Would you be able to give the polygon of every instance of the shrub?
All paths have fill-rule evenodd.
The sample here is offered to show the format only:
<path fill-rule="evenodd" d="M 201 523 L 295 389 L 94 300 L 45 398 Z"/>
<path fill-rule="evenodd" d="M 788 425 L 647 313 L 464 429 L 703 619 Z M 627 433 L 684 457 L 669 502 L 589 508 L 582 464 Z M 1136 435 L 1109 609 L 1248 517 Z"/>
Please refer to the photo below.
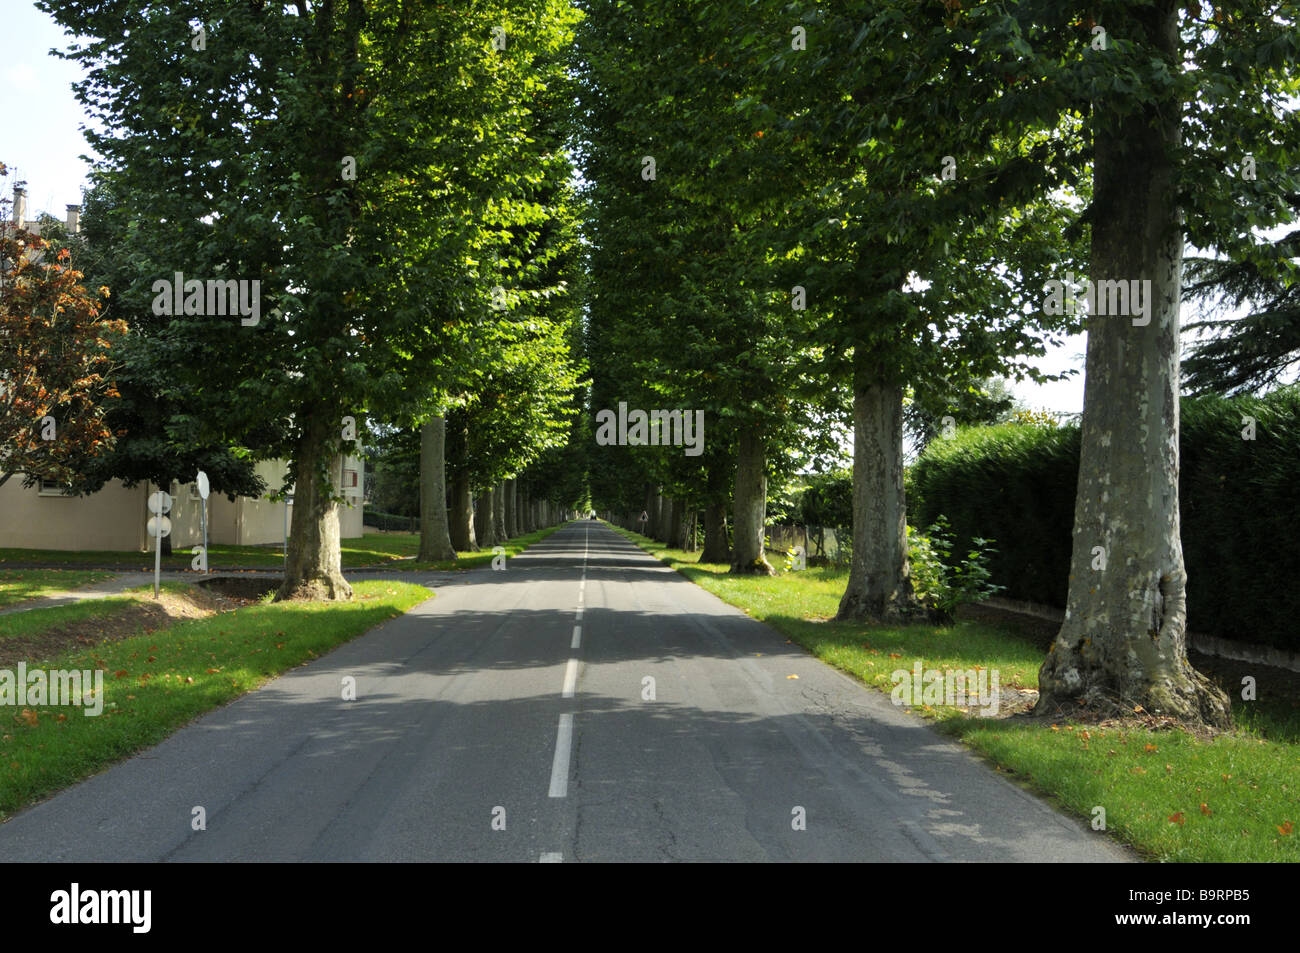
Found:
<path fill-rule="evenodd" d="M 953 561 L 953 538 L 946 518 L 940 515 L 923 535 L 911 526 L 907 527 L 912 588 L 918 599 L 942 621 L 951 621 L 957 607 L 962 604 L 982 601 L 1003 588 L 991 582 L 991 573 L 988 567 L 992 540 L 977 538 L 963 560 Z"/>
<path fill-rule="evenodd" d="M 1300 559 L 1300 539 L 1293 526 L 1300 509 L 1300 387 L 1292 386 L 1263 397 L 1182 399 L 1181 407 L 1181 528 L 1188 583 L 1188 626 L 1195 633 L 1300 650 L 1300 600 L 1294 578 Z M 989 556 L 992 579 L 1012 597 L 1063 608 L 1067 597 L 1080 440 L 1078 425 L 1054 427 L 1013 423 L 960 430 L 953 437 L 933 442 L 909 472 L 909 522 L 927 526 L 942 513 L 949 518 L 957 547 L 965 548 L 980 536 L 998 539 L 998 550 Z M 1255 419 L 1254 439 L 1243 439 L 1243 416 Z"/>

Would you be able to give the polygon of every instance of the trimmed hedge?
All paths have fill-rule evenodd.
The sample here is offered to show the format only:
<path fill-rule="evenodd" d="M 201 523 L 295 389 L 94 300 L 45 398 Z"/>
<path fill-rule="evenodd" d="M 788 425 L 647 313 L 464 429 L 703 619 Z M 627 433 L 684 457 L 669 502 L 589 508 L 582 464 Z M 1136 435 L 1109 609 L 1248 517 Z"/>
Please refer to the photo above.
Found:
<path fill-rule="evenodd" d="M 419 532 L 420 521 L 418 517 L 410 517 L 365 510 L 363 514 L 363 525 L 373 527 L 384 531 Z"/>
<path fill-rule="evenodd" d="M 1218 637 L 1300 650 L 1300 600 L 1296 579 L 1300 560 L 1300 387 L 1292 386 L 1261 398 L 1183 398 L 1181 405 L 1181 514 L 1184 555 L 1188 573 L 1188 617 L 1191 630 Z M 941 513 L 950 520 L 958 552 L 965 552 L 974 536 L 993 538 L 996 554 L 989 560 L 994 582 L 1006 587 L 1005 596 L 1064 608 L 1067 594 L 1080 438 L 1077 425 L 1054 428 L 1017 424 L 962 429 L 950 439 L 933 441 L 907 475 L 909 523 L 925 528 Z M 1243 415 L 1255 417 L 1255 440 L 1243 439 Z"/>

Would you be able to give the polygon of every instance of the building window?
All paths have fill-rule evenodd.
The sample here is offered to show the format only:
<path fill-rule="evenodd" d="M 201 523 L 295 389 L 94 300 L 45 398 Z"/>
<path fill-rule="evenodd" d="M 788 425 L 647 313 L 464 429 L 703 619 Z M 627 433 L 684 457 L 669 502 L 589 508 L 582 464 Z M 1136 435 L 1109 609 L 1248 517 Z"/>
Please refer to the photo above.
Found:
<path fill-rule="evenodd" d="M 68 485 L 42 479 L 38 483 L 38 495 L 45 497 L 74 497 L 75 495 Z"/>
<path fill-rule="evenodd" d="M 358 474 L 356 470 L 352 469 L 343 469 L 343 479 L 342 484 L 343 488 L 354 488 L 358 486 Z"/>

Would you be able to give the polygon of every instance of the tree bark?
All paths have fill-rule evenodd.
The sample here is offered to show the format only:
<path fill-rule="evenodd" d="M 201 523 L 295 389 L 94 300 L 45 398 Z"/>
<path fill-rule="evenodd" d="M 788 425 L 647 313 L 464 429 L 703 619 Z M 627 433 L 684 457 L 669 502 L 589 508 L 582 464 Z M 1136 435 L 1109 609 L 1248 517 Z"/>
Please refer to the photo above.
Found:
<path fill-rule="evenodd" d="M 332 422 L 325 412 L 317 410 L 304 415 L 304 427 L 291 469 L 295 487 L 285 578 L 275 597 L 276 601 L 292 599 L 317 600 L 349 600 L 353 590 L 341 572 L 339 505 L 333 501 L 332 468 L 333 456 L 330 452 Z"/>
<path fill-rule="evenodd" d="M 450 516 L 450 533 L 452 543 L 455 549 L 461 552 L 473 552 L 479 549 L 475 538 L 472 501 L 472 494 L 468 473 L 462 470 L 454 472 L 452 482 L 452 506 Z"/>
<path fill-rule="evenodd" d="M 519 512 L 521 534 L 527 534 L 532 532 L 533 528 L 531 516 L 531 502 L 528 497 L 526 489 L 520 491 L 519 496 L 518 510 Z"/>
<path fill-rule="evenodd" d="M 661 503 L 658 540 L 669 546 L 675 546 L 680 533 L 680 521 L 682 513 L 682 505 L 680 501 L 669 497 L 663 497 Z"/>
<path fill-rule="evenodd" d="M 506 534 L 510 539 L 522 535 L 518 516 L 518 503 L 517 482 L 514 478 L 506 482 L 505 508 Z"/>
<path fill-rule="evenodd" d="M 487 488 L 478 498 L 474 516 L 476 540 L 480 547 L 485 548 L 493 546 L 497 543 L 493 525 L 494 493 L 492 488 Z"/>
<path fill-rule="evenodd" d="M 427 420 L 421 429 L 420 474 L 420 522 L 421 536 L 418 560 L 422 562 L 444 561 L 458 558 L 451 544 L 446 499 L 445 452 L 445 418 L 438 416 Z"/>
<path fill-rule="evenodd" d="M 682 538 L 681 526 L 684 510 L 682 502 L 674 498 L 665 498 L 661 513 L 667 514 L 662 519 L 662 523 L 660 540 L 670 547 L 678 548 Z"/>
<path fill-rule="evenodd" d="M 722 502 L 709 504 L 705 509 L 705 535 L 703 548 L 699 561 L 704 563 L 729 564 L 731 559 L 730 548 L 727 536 L 726 507 Z"/>
<path fill-rule="evenodd" d="M 909 577 L 902 442 L 903 388 L 900 382 L 889 380 L 862 352 L 854 358 L 854 432 L 852 560 L 848 582 L 837 611 L 837 620 L 895 621 L 911 615 L 916 608 Z"/>
<path fill-rule="evenodd" d="M 766 460 L 763 438 L 754 428 L 744 428 L 739 435 L 735 484 L 734 517 L 734 551 L 732 557 L 730 572 L 734 574 L 760 574 L 771 575 L 775 572 L 765 557 Z"/>
<path fill-rule="evenodd" d="M 694 531 L 695 511 L 682 502 L 674 505 L 675 519 L 675 529 L 672 547 L 687 552 L 694 551 Z"/>
<path fill-rule="evenodd" d="M 1180 141 L 1180 102 L 1171 98 L 1134 110 L 1110 101 L 1094 101 L 1094 217 L 1091 236 L 1092 280 L 1150 280 L 1150 311 L 1134 326 L 1132 315 L 1099 314 L 1098 301 L 1090 301 L 1080 464 L 1067 609 L 1063 625 L 1040 671 L 1037 714 L 1052 714 L 1065 705 L 1170 716 L 1185 722 L 1226 727 L 1232 723 L 1229 699 L 1189 665 L 1186 650 L 1185 570 L 1181 545 L 1179 501 L 1179 316 L 1183 240 L 1172 153 Z M 1146 31 L 1146 44 L 1161 51 L 1172 68 L 1178 67 L 1178 3 L 1162 0 L 1154 10 L 1132 13 L 1132 20 Z"/>
<path fill-rule="evenodd" d="M 492 514 L 494 535 L 497 542 L 502 543 L 510 537 L 505 527 L 505 505 L 506 485 L 505 481 L 501 481 L 494 489 L 493 498 L 493 509 Z"/>

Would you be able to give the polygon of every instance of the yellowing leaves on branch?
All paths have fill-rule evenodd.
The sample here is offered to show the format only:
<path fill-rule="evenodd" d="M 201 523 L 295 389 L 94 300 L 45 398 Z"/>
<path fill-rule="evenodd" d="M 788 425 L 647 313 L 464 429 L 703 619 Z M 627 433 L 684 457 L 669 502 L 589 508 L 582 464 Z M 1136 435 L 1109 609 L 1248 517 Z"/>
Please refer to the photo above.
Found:
<path fill-rule="evenodd" d="M 104 422 L 104 400 L 115 394 L 108 342 L 126 332 L 126 322 L 101 319 L 100 301 L 77 282 L 81 273 L 61 264 L 45 262 L 40 254 L 49 244 L 24 229 L 7 229 L 0 238 L 0 382 L 0 472 L 0 486 L 20 472 L 28 486 L 40 479 L 66 484 L 72 478 L 71 461 L 111 446 L 115 436 Z M 56 262 L 67 262 L 71 255 L 65 247 L 56 255 Z"/>

